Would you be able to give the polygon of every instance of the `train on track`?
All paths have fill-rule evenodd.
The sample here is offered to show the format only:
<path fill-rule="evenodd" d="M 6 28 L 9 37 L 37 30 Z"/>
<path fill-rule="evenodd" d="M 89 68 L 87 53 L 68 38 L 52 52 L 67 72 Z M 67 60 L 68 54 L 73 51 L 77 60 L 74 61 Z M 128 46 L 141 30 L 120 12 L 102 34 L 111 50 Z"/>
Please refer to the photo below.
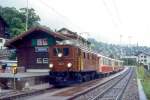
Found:
<path fill-rule="evenodd" d="M 75 83 L 79 83 L 88 81 L 107 76 L 112 74 L 118 72 L 123 69 L 123 61 L 115 59 L 114 59 L 104 56 L 92 51 L 88 46 L 88 45 L 83 43 L 79 43 L 79 40 L 72 39 L 70 40 L 66 40 L 59 44 L 53 46 L 49 48 L 49 60 L 50 64 L 49 65 L 50 70 L 49 75 L 49 83 L 55 86 L 67 86 Z"/>

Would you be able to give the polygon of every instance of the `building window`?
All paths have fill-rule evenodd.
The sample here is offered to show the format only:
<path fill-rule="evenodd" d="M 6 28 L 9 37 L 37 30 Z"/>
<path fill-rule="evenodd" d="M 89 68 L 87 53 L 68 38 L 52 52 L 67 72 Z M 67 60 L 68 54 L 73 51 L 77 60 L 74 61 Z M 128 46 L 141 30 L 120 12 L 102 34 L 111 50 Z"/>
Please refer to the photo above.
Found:
<path fill-rule="evenodd" d="M 37 39 L 37 45 L 40 46 L 48 45 L 48 43 L 47 39 Z"/>
<path fill-rule="evenodd" d="M 146 58 L 146 56 L 143 57 Z"/>
<path fill-rule="evenodd" d="M 48 39 L 46 38 L 42 38 L 44 39 L 32 39 L 32 46 L 47 46 L 48 44 Z"/>
<path fill-rule="evenodd" d="M 0 43 L 3 43 L 3 39 L 0 39 Z"/>
<path fill-rule="evenodd" d="M 36 64 L 42 64 L 42 58 L 37 58 L 36 62 L 38 63 Z"/>
<path fill-rule="evenodd" d="M 43 58 L 43 64 L 48 64 L 48 58 Z"/>

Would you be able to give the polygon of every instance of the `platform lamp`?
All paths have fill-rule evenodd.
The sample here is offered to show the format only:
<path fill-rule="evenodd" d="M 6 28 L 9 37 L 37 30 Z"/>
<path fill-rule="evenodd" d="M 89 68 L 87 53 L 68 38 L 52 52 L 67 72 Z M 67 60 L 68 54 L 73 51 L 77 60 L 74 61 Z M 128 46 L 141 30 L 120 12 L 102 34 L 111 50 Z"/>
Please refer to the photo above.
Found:
<path fill-rule="evenodd" d="M 15 76 L 17 73 L 17 64 L 13 64 L 12 66 L 13 68 L 12 69 L 13 77 L 14 89 L 16 89 L 16 83 Z"/>

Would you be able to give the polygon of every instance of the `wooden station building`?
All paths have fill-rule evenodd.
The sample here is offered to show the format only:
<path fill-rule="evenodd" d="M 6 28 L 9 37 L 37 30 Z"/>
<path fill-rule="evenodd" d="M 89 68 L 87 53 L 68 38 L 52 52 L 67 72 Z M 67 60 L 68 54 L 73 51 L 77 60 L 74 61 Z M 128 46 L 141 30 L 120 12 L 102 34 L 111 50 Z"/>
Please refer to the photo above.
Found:
<path fill-rule="evenodd" d="M 18 62 L 18 67 L 22 67 L 25 68 L 26 72 L 27 71 L 33 72 L 31 70 L 35 71 L 43 69 L 46 71 L 48 71 L 49 61 L 48 52 L 48 48 L 51 46 L 56 44 L 58 42 L 56 41 L 61 41 L 65 39 L 67 39 L 67 37 L 63 35 L 56 32 L 51 31 L 47 29 L 39 27 L 38 27 L 31 29 L 26 32 L 23 33 L 7 42 L 6 45 L 8 48 L 12 49 L 16 49 L 17 58 Z"/>

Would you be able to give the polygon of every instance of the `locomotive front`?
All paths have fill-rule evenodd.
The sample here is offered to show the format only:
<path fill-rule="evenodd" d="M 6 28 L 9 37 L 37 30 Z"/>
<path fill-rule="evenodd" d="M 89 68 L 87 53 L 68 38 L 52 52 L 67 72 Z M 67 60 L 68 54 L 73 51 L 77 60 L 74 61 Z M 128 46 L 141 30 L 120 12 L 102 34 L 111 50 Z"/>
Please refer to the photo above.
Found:
<path fill-rule="evenodd" d="M 50 61 L 49 66 L 50 70 L 49 75 L 49 83 L 54 85 L 57 86 L 63 86 L 71 84 L 74 82 L 75 72 L 78 70 L 77 65 L 77 61 L 75 52 L 76 48 L 68 45 L 56 45 L 50 48 L 49 49 L 49 60 L 50 58 L 49 63 Z"/>

